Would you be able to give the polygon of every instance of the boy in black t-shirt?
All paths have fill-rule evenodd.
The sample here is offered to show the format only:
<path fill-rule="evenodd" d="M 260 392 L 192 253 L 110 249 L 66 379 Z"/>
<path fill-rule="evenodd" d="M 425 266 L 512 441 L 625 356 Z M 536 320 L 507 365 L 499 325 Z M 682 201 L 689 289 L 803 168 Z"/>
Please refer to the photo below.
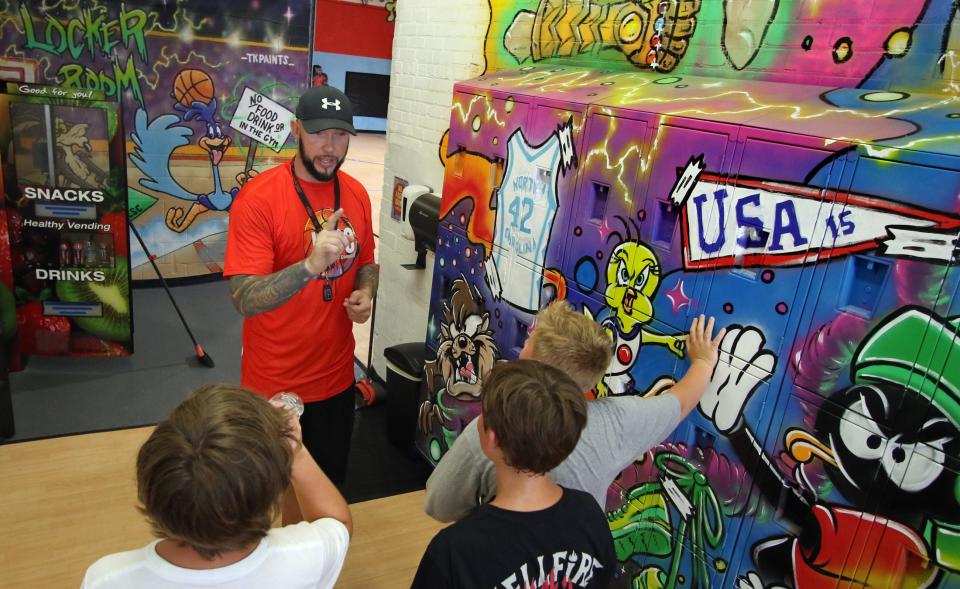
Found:
<path fill-rule="evenodd" d="M 413 589 L 472 588 L 606 588 L 617 564 L 612 540 L 603 511 L 588 493 L 559 487 L 546 474 L 563 461 L 576 445 L 587 418 L 585 399 L 579 387 L 562 371 L 531 359 L 514 362 L 498 364 L 483 381 L 478 427 L 482 451 L 495 463 L 498 494 L 491 503 L 479 506 L 470 515 L 438 533 L 425 552 L 412 585 Z"/>

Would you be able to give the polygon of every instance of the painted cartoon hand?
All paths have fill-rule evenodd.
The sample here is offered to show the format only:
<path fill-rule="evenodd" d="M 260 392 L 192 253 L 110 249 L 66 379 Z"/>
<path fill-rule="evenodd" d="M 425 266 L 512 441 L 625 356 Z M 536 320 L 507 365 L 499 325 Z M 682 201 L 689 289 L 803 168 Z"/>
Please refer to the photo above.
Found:
<path fill-rule="evenodd" d="M 701 7 L 701 0 L 614 0 L 602 2 L 598 0 L 580 0 L 574 3 L 563 0 L 541 0 L 536 12 L 522 10 L 516 13 L 506 32 L 504 45 L 507 51 L 520 63 L 560 57 L 571 57 L 595 50 L 599 43 L 603 48 L 618 49 L 634 66 L 668 72 L 676 67 L 688 49 L 688 41 L 694 34 L 697 24 L 696 16 Z M 570 33 L 571 26 L 575 29 L 594 31 L 590 34 Z"/>
<path fill-rule="evenodd" d="M 616 13 L 621 23 L 618 28 L 617 41 L 620 49 L 634 65 L 659 71 L 668 72 L 674 69 L 683 58 L 688 48 L 688 41 L 694 34 L 697 24 L 696 16 L 700 9 L 701 0 L 691 0 L 669 3 L 652 0 L 648 0 L 634 4 L 630 3 L 622 9 L 624 13 Z"/>
<path fill-rule="evenodd" d="M 738 426 L 742 413 L 747 401 L 761 383 L 771 377 L 776 365 L 776 357 L 771 351 L 764 348 L 765 337 L 758 329 L 751 327 L 730 326 L 720 344 L 718 360 L 705 393 L 699 404 L 700 411 L 708 418 L 713 421 L 718 431 L 725 434 L 734 431 Z"/>
<path fill-rule="evenodd" d="M 432 430 L 434 424 L 441 421 L 440 407 L 428 400 L 420 406 L 418 422 L 421 432 L 428 433 Z"/>

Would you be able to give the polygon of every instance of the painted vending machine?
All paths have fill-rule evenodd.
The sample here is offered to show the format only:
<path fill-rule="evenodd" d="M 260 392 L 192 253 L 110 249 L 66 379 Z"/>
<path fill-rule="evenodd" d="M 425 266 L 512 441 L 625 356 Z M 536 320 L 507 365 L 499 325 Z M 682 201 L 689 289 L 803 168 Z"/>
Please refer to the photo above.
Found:
<path fill-rule="evenodd" d="M 0 295 L 3 305 L 3 333 L 17 363 L 17 353 L 49 355 L 119 356 L 132 354 L 133 346 L 129 271 L 126 186 L 122 127 L 118 105 L 93 92 L 9 81 L 0 97 L 0 157 L 3 169 L 3 217 L 5 228 L 0 239 Z"/>

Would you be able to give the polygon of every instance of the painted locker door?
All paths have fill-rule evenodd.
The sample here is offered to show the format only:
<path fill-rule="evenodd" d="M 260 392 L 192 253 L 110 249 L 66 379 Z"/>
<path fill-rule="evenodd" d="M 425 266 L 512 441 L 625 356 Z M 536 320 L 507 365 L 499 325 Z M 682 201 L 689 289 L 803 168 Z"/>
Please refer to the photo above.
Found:
<path fill-rule="evenodd" d="M 779 353 L 798 320 L 817 258 L 816 254 L 823 246 L 828 214 L 822 203 L 824 196 L 839 184 L 843 163 L 834 161 L 834 152 L 822 149 L 823 139 L 747 127 L 742 127 L 738 136 L 737 171 L 735 175 L 717 175 L 706 166 L 696 179 L 683 208 L 683 217 L 686 229 L 684 252 L 685 265 L 710 279 L 699 282 L 697 312 L 717 317 L 720 323 L 750 324 L 764 334 L 764 347 Z M 815 184 L 809 184 L 806 178 L 815 169 L 821 173 Z"/>
<path fill-rule="evenodd" d="M 814 368 L 826 352 L 809 343 L 815 336 L 829 347 L 831 356 L 847 348 L 847 361 L 855 360 L 852 353 L 869 330 L 908 309 L 917 307 L 944 317 L 950 302 L 948 278 L 957 255 L 956 242 L 960 218 L 956 211 L 955 199 L 960 190 L 960 159 L 938 159 L 938 165 L 923 165 L 924 155 L 903 152 L 900 161 L 881 160 L 864 154 L 851 153 L 842 182 L 844 189 L 831 196 L 832 206 L 824 210 L 825 244 L 818 256 L 814 281 L 798 329 L 800 333 L 794 347 L 794 363 L 812 372 L 797 371 L 797 385 L 826 397 L 834 387 L 830 380 L 823 384 Z M 839 385 L 848 384 L 851 376 L 844 371 L 833 380 Z M 916 339 L 911 354 L 920 349 L 922 339 Z M 910 364 L 914 360 L 905 358 L 901 361 Z"/>
<path fill-rule="evenodd" d="M 960 520 L 957 495 L 945 489 L 956 489 L 959 449 L 955 441 L 960 433 L 957 412 L 957 316 L 960 312 L 957 300 L 957 240 L 959 219 L 955 199 L 960 190 L 960 160 L 940 154 L 916 152 L 886 152 L 887 160 L 876 157 L 881 151 L 874 149 L 860 153 L 846 201 L 849 222 L 886 237 L 880 247 L 846 257 L 840 297 L 821 296 L 820 312 L 860 316 L 864 333 L 853 347 L 848 370 L 832 389 L 821 388 L 818 393 L 820 411 L 844 412 L 841 424 L 855 422 L 869 431 L 867 449 L 853 436 L 834 435 L 833 453 L 843 466 L 844 478 L 870 487 L 869 495 L 838 485 L 839 492 L 827 499 L 851 508 L 868 512 L 874 500 L 872 513 L 890 520 L 881 533 L 875 532 L 857 564 L 874 579 L 887 579 L 906 587 L 920 586 L 931 578 L 929 568 L 919 565 L 927 559 L 942 573 L 935 586 L 956 586 L 960 557 L 956 531 Z M 911 544 L 901 567 L 890 567 L 892 549 Z M 820 438 L 832 434 L 830 422 L 821 423 L 814 433 Z M 877 465 L 875 477 L 868 477 L 868 467 Z M 875 274 L 887 275 L 885 285 Z M 864 193 L 878 198 L 865 200 Z"/>
<path fill-rule="evenodd" d="M 512 133 L 507 140 L 507 153 L 503 179 L 496 193 L 496 219 L 493 230 L 495 248 L 494 255 L 485 261 L 485 278 L 496 301 L 504 300 L 517 309 L 532 313 L 554 298 L 562 286 L 558 280 L 564 242 L 554 237 L 564 233 L 573 210 L 573 198 L 577 174 L 577 157 L 582 141 L 583 105 L 568 105 L 540 99 L 530 114 L 528 124 Z M 505 278 L 509 267 L 510 280 Z"/>
<path fill-rule="evenodd" d="M 835 196 L 848 166 L 841 145 L 825 150 L 822 138 L 758 130 L 744 129 L 743 155 L 737 183 L 754 188 L 737 195 L 734 220 L 744 241 L 739 243 L 737 255 L 746 261 L 746 270 L 736 267 L 730 274 L 755 281 L 749 301 L 740 299 L 750 307 L 736 319 L 748 323 L 761 334 L 762 349 L 775 371 L 767 384 L 745 389 L 746 399 L 738 406 L 728 406 L 733 418 L 727 422 L 738 424 L 723 433 L 743 467 L 750 494 L 746 500 L 758 510 L 742 524 L 738 561 L 731 566 L 731 574 L 746 580 L 760 566 L 771 567 L 770 563 L 752 563 L 752 551 L 766 550 L 776 556 L 790 547 L 776 544 L 781 537 L 770 530 L 794 529 L 798 518 L 797 499 L 783 473 L 789 469 L 776 449 L 785 434 L 780 427 L 784 400 L 791 396 L 791 353 L 809 311 L 807 302 L 818 294 L 817 265 L 822 251 L 831 247 L 829 226 L 836 211 Z M 740 354 L 740 361 L 753 362 L 754 349 L 748 346 L 747 354 Z M 776 546 L 768 549 L 765 544 L 770 537 Z"/>
<path fill-rule="evenodd" d="M 641 165 L 647 165 L 649 160 L 646 144 L 650 124 L 646 115 L 630 111 L 591 110 L 588 117 L 583 154 L 580 160 L 580 178 L 573 207 L 577 214 L 572 216 L 565 237 L 564 258 L 561 272 L 570 286 L 602 302 L 604 268 L 598 267 L 598 261 L 605 256 L 607 243 L 623 236 L 628 228 L 633 227 L 636 234 L 641 220 L 636 217 L 644 208 L 646 177 L 640 178 Z"/>
<path fill-rule="evenodd" d="M 766 478 L 755 472 L 752 481 L 763 501 L 758 512 L 774 509 L 769 501 L 776 500 L 775 517 L 754 519 L 749 535 L 740 540 L 745 549 L 735 570 L 741 578 L 754 577 L 759 584 L 793 583 L 797 586 L 815 586 L 841 578 L 849 579 L 850 586 L 905 588 L 954 587 L 958 580 L 955 544 L 957 516 L 957 426 L 948 417 L 952 404 L 935 401 L 941 393 L 953 398 L 951 384 L 957 377 L 930 375 L 930 366 L 942 360 L 941 369 L 948 372 L 958 359 L 955 349 L 959 344 L 956 330 L 944 318 L 912 307 L 880 322 L 864 336 L 854 357 L 886 355 L 891 362 L 903 361 L 898 355 L 917 355 L 901 342 L 921 339 L 920 357 L 904 366 L 850 363 L 849 370 L 862 376 L 853 384 L 835 387 L 824 400 L 824 391 L 812 392 L 796 385 L 782 406 L 782 422 L 769 433 L 774 449 L 764 453 L 763 464 L 770 464 Z M 894 380 L 912 381 L 912 388 L 862 378 L 871 374 Z M 816 335 L 826 350 L 838 345 L 829 332 Z M 923 381 L 932 403 L 917 390 Z M 898 410 L 893 409 L 897 397 L 906 397 Z"/>
<path fill-rule="evenodd" d="M 434 276 L 433 301 L 428 318 L 428 351 L 421 402 L 421 416 L 427 420 L 417 439 L 419 449 L 433 462 L 438 461 L 466 425 L 479 414 L 479 395 L 483 380 L 496 361 L 516 359 L 529 333 L 535 315 L 512 305 L 504 299 L 494 300 L 483 274 L 483 267 L 478 255 L 464 253 L 481 251 L 480 246 L 468 244 L 464 236 L 442 227 L 438 234 L 437 263 Z M 544 271 L 515 256 L 503 257 L 494 244 L 493 255 L 509 261 L 509 265 L 500 267 L 506 280 L 523 279 L 533 274 L 540 275 Z"/>
<path fill-rule="evenodd" d="M 605 238 L 575 232 L 565 258 L 568 269 L 573 265 L 578 286 L 590 286 L 583 278 L 597 280 L 590 296 L 573 291 L 571 300 L 580 296 L 601 322 L 606 322 L 616 341 L 615 355 L 599 392 L 624 391 L 654 392 L 669 378 L 679 378 L 686 367 L 679 338 L 688 326 L 689 299 L 681 281 L 685 275 L 680 264 L 678 214 L 669 197 L 679 172 L 690 159 L 689 146 L 694 145 L 720 165 L 726 163 L 728 141 L 735 128 L 696 121 L 676 120 L 656 128 L 650 143 L 658 148 L 649 155 L 650 168 L 638 167 L 637 192 L 645 195 L 636 199 L 641 203 L 628 219 L 619 220 L 611 213 L 602 221 L 611 232 Z M 681 512 L 687 493 L 701 495 L 702 487 L 694 485 L 687 446 L 668 442 L 647 453 L 640 461 L 624 470 L 608 491 L 608 515 L 623 573 L 640 583 L 660 582 L 675 586 L 687 577 L 706 581 L 717 573 L 700 566 L 710 558 L 717 558 L 714 546 L 691 546 L 693 529 L 687 526 Z M 688 435 L 680 430 L 669 438 L 683 442 Z M 722 538 L 712 538 L 718 546 L 723 546 Z M 702 516 L 696 525 L 708 525 Z M 695 283 L 696 277 L 688 277 L 689 283 Z"/>
<path fill-rule="evenodd" d="M 955 494 L 945 494 L 943 488 L 954 488 L 956 469 L 949 467 L 947 439 L 958 431 L 935 398 L 952 398 L 950 386 L 938 384 L 949 377 L 957 328 L 946 319 L 958 310 L 954 306 L 956 274 L 939 254 L 955 256 L 955 247 L 936 228 L 955 223 L 954 200 L 960 186 L 955 166 L 922 166 L 924 155 L 903 153 L 899 162 L 879 161 L 867 155 L 851 153 L 842 183 L 845 189 L 830 197 L 822 218 L 836 227 L 827 229 L 828 246 L 819 251 L 814 281 L 794 343 L 781 359 L 790 366 L 763 454 L 789 474 L 786 479 L 803 493 L 787 493 L 787 485 L 770 485 L 764 501 L 782 506 L 777 520 L 755 523 L 746 544 L 760 549 L 741 563 L 740 571 L 756 571 L 766 583 L 785 576 L 811 583 L 841 575 L 871 587 L 922 587 L 933 581 L 931 559 L 951 560 L 932 547 L 935 524 L 948 538 L 957 514 Z"/>
<path fill-rule="evenodd" d="M 758 504 L 751 490 L 754 483 L 748 473 L 757 468 L 757 460 L 745 463 L 738 458 L 734 447 L 741 444 L 754 445 L 760 442 L 752 431 L 728 438 L 728 432 L 739 423 L 722 422 L 720 427 L 706 421 L 698 408 L 691 413 L 664 442 L 655 446 L 622 472 L 608 493 L 608 515 L 620 555 L 633 581 L 645 583 L 657 578 L 663 586 L 677 587 L 687 582 L 700 587 L 734 587 L 733 574 L 744 555 L 743 538 L 751 528 Z M 719 365 L 715 373 L 719 389 L 728 396 L 749 390 L 761 398 L 778 389 L 783 381 L 782 373 L 773 376 L 756 366 L 734 361 Z M 747 408 L 743 419 L 752 424 L 763 412 L 763 405 Z M 713 416 L 722 415 L 723 403 L 708 400 L 704 407 Z M 746 327 L 738 327 L 734 334 L 741 341 L 749 341 L 755 334 Z M 676 373 L 678 377 L 687 366 L 682 360 Z M 631 544 L 636 551 L 628 555 Z"/>
<path fill-rule="evenodd" d="M 754 470 L 767 468 L 756 451 L 764 446 L 787 365 L 776 359 L 787 356 L 813 275 L 811 250 L 817 251 L 824 238 L 816 229 L 821 223 L 822 195 L 839 184 L 843 164 L 833 162 L 833 152 L 822 149 L 823 139 L 744 127 L 739 132 L 737 175 L 713 175 L 706 166 L 697 179 L 682 212 L 687 232 L 684 255 L 686 265 L 700 269 L 702 279 L 697 290 L 698 311 L 715 318 L 729 330 L 720 356 L 724 369 L 716 371 L 717 391 L 689 420 L 688 440 L 702 440 L 718 436 L 714 451 L 741 471 L 744 481 L 735 494 L 724 499 L 734 504 L 748 505 L 754 485 Z M 731 512 L 727 527 L 745 534 L 752 522 Z M 806 178 L 814 168 L 822 171 L 816 185 L 807 185 Z M 738 552 L 724 554 L 728 562 L 740 560 Z M 712 195 L 712 202 L 701 199 L 699 208 L 696 195 Z M 719 383 L 725 373 L 731 380 Z"/>
<path fill-rule="evenodd" d="M 430 459 L 437 461 L 468 420 L 463 416 L 473 416 L 479 408 L 472 399 L 478 395 L 483 376 L 500 353 L 491 316 L 485 304 L 494 300 L 484 281 L 484 261 L 492 258 L 496 212 L 496 189 L 502 178 L 507 151 L 505 137 L 525 124 L 529 108 L 524 98 L 459 87 L 454 98 L 449 139 L 446 146 L 445 173 L 427 339 L 441 351 L 441 357 L 429 356 L 435 361 L 436 381 L 426 384 L 422 401 L 431 403 L 424 410 L 435 414 L 434 424 L 418 435 L 418 444 Z M 450 410 L 434 401 L 449 399 Z M 464 322 L 466 317 L 471 317 L 469 329 Z M 473 353 L 463 354 L 464 346 Z M 450 389 L 461 392 L 444 394 Z"/>
<path fill-rule="evenodd" d="M 697 312 L 716 317 L 719 325 L 745 329 L 754 334 L 755 346 L 730 340 L 725 352 L 750 364 L 761 350 L 775 357 L 786 353 L 803 311 L 803 303 L 810 288 L 816 255 L 823 243 L 823 196 L 840 183 L 843 161 L 835 162 L 833 152 L 822 149 L 822 139 L 743 126 L 738 134 L 737 174 L 713 175 L 706 166 L 695 180 L 682 210 L 685 229 L 684 260 L 688 268 L 699 270 L 701 278 L 697 292 Z M 758 416 L 759 430 L 755 431 L 761 441 L 765 433 L 766 418 Z M 810 170 L 820 170 L 816 184 L 807 184 Z M 759 406 L 771 406 L 776 397 L 759 400 Z"/>
<path fill-rule="evenodd" d="M 503 158 L 506 154 L 506 140 L 514 130 L 523 126 L 526 121 L 529 108 L 528 97 L 492 92 L 463 85 L 458 85 L 453 100 L 451 111 L 450 133 L 447 148 L 447 155 L 460 151 L 466 151 L 482 155 L 489 159 L 497 157 Z"/>
<path fill-rule="evenodd" d="M 465 236 L 444 226 L 439 228 L 426 340 L 427 350 L 420 404 L 421 423 L 416 438 L 417 447 L 434 464 L 447 450 L 466 424 L 479 414 L 479 394 L 483 379 L 502 355 L 504 344 L 499 311 L 495 311 L 490 304 L 491 298 L 482 278 L 481 247 L 468 242 Z"/>
<path fill-rule="evenodd" d="M 495 331 L 500 357 L 509 360 L 517 359 L 535 320 L 536 311 L 530 311 L 515 304 L 510 298 L 494 296 L 484 267 L 477 271 L 482 274 L 483 280 L 481 291 L 486 300 L 486 307 L 491 314 L 491 325 Z M 497 269 L 499 278 L 508 284 L 513 282 L 528 283 L 532 280 L 543 276 L 544 268 L 532 264 L 521 257 L 505 251 L 495 244 L 492 248 L 492 257 L 498 260 Z M 548 293 L 544 292 L 543 301 L 544 306 L 549 299 Z"/>
<path fill-rule="evenodd" d="M 657 149 L 650 152 L 650 169 L 639 168 L 636 187 L 648 186 L 645 197 L 629 219 L 621 221 L 609 214 L 605 220 L 612 237 L 590 236 L 592 243 L 575 234 L 566 257 L 568 267 L 579 262 L 578 276 L 583 280 L 588 252 L 597 284 L 589 296 L 572 290 L 571 299 L 579 297 L 593 307 L 598 319 L 608 325 L 617 343 L 614 358 L 600 389 L 601 395 L 620 390 L 653 393 L 670 378 L 679 378 L 687 366 L 680 337 L 687 331 L 691 291 L 680 284 L 685 277 L 690 289 L 698 277 L 686 274 L 681 266 L 679 216 L 670 198 L 679 173 L 691 159 L 690 145 L 721 165 L 727 164 L 729 138 L 737 129 L 698 121 L 673 120 L 652 131 Z M 708 519 L 717 516 L 706 503 L 699 502 L 696 516 L 688 522 L 688 501 L 707 499 L 695 456 L 683 424 L 671 437 L 624 470 L 608 491 L 608 514 L 623 572 L 637 583 L 655 582 L 675 586 L 690 580 L 703 584 L 717 578 L 734 548 L 727 545 L 725 531 L 713 529 Z M 709 531 L 710 539 L 707 543 L 703 534 Z"/>
<path fill-rule="evenodd" d="M 853 390 L 838 396 L 838 404 L 847 406 L 845 417 L 867 430 L 866 439 L 839 435 L 834 454 L 843 458 L 844 469 L 855 479 L 863 479 L 863 464 L 876 464 L 876 474 L 870 486 L 871 496 L 879 498 L 873 512 L 889 521 L 882 528 L 875 524 L 861 534 L 873 533 L 876 547 L 861 558 L 861 568 L 869 567 L 869 579 L 884 580 L 905 587 L 919 587 L 936 579 L 935 587 L 957 587 L 960 583 L 960 499 L 955 492 L 960 481 L 960 355 L 960 300 L 960 273 L 955 264 L 947 270 L 936 309 L 907 308 L 882 321 L 863 339 L 854 368 L 857 382 L 882 373 L 899 386 L 876 387 L 884 399 L 901 395 L 900 409 L 884 414 L 882 403 L 849 403 Z M 891 371 L 891 363 L 903 359 L 903 342 L 911 342 L 915 356 L 914 365 Z M 854 506 L 859 506 L 855 490 L 846 489 L 843 496 Z M 897 550 L 903 554 L 900 567 L 890 563 Z M 873 436 L 880 437 L 880 444 L 862 446 L 863 439 L 872 440 Z M 874 409 L 864 416 L 864 407 Z"/>
<path fill-rule="evenodd" d="M 524 125 L 529 111 L 529 106 L 524 97 L 498 94 L 478 90 L 474 94 L 467 88 L 457 92 L 454 97 L 449 138 L 440 148 L 445 155 L 445 171 L 440 215 L 442 223 L 468 237 L 469 241 L 485 248 L 484 256 L 489 256 L 488 247 L 492 241 L 496 214 L 495 189 L 499 186 L 503 175 L 507 152 L 506 137 Z"/>
<path fill-rule="evenodd" d="M 919 428 L 916 441 L 909 438 L 889 439 L 883 461 L 884 473 L 901 491 L 909 492 L 904 501 L 891 492 L 886 506 L 888 513 L 899 507 L 906 512 L 897 514 L 902 522 L 912 518 L 915 525 L 914 529 L 923 537 L 927 555 L 941 572 L 938 587 L 960 587 L 960 497 L 955 490 L 960 487 L 960 357 L 960 270 L 955 263 L 945 278 L 942 292 L 950 297 L 949 308 L 944 316 L 932 316 L 924 340 L 924 350 L 918 354 L 914 380 L 911 384 L 912 401 L 921 401 L 917 411 Z M 917 395 L 921 376 L 929 380 L 938 368 L 940 377 L 935 387 Z M 929 397 L 929 404 L 922 408 Z"/>
<path fill-rule="evenodd" d="M 709 213 L 688 203 L 683 212 L 689 232 L 685 253 L 687 263 L 713 275 L 700 292 L 701 311 L 718 318 L 729 329 L 711 387 L 697 412 L 689 418 L 687 436 L 700 453 L 714 453 L 714 465 L 704 464 L 716 474 L 720 463 L 739 473 L 735 492 L 714 475 L 715 491 L 724 506 L 723 528 L 733 541 L 733 551 L 723 553 L 728 576 L 726 584 L 731 585 L 749 556 L 749 538 L 757 517 L 766 518 L 764 510 L 773 511 L 787 497 L 772 460 L 767 458 L 771 423 L 780 421 L 774 408 L 787 380 L 789 351 L 813 277 L 817 251 L 823 244 L 823 196 L 839 185 L 844 163 L 835 161 L 833 152 L 822 149 L 822 139 L 746 127 L 740 129 L 736 177 L 712 176 L 708 171 L 701 175 L 692 194 L 701 192 L 714 195 Z M 821 170 L 815 184 L 809 183 L 810 170 Z M 698 229 L 705 219 L 708 232 Z M 704 243 L 713 251 L 704 252 Z"/>
<path fill-rule="evenodd" d="M 714 373 L 717 397 L 685 420 L 669 443 L 657 448 L 649 458 L 660 458 L 659 477 L 670 471 L 668 464 L 686 464 L 688 487 L 717 505 L 717 511 L 698 515 L 701 534 L 688 535 L 686 526 L 675 526 L 673 537 L 691 553 L 688 557 L 669 555 L 670 571 L 677 562 L 703 583 L 719 584 L 742 553 L 739 537 L 752 523 L 741 515 L 751 501 L 749 472 L 757 467 L 757 457 L 738 458 L 734 446 L 749 448 L 759 444 L 765 437 L 773 397 L 783 379 L 783 371 L 774 374 L 774 354 L 790 322 L 771 320 L 771 326 L 755 320 L 762 315 L 762 305 L 769 299 L 771 314 L 776 313 L 776 305 L 804 288 L 801 271 L 789 284 L 765 291 L 760 285 L 774 283 L 774 275 L 752 269 L 742 253 L 723 241 L 738 239 L 736 206 L 731 204 L 735 199 L 763 200 L 770 196 L 756 177 L 784 181 L 795 179 L 788 175 L 770 178 L 773 169 L 784 175 L 783 167 L 772 164 L 786 160 L 800 168 L 817 166 L 830 153 L 809 151 L 799 144 L 816 144 L 813 139 L 791 138 L 792 144 L 775 134 L 749 128 L 741 131 L 739 175 L 711 173 L 707 157 L 694 159 L 680 176 L 678 187 L 686 176 L 690 180 L 685 193 L 678 192 L 684 231 L 684 265 L 700 274 L 680 274 L 694 284 L 696 311 L 719 317 L 719 325 L 729 324 L 728 352 L 745 360 L 728 357 Z M 730 402 L 720 403 L 720 395 L 738 395 L 749 391 L 757 398 L 738 415 L 754 426 L 732 441 L 724 435 L 738 422 L 728 416 Z M 633 485 L 627 494 L 645 490 L 644 484 L 655 484 L 657 479 L 626 472 L 620 481 Z M 768 239 L 777 225 L 772 221 L 767 225 Z M 763 233 L 763 219 L 758 219 L 757 234 Z M 690 477 L 699 481 L 699 488 L 689 483 Z M 750 235 L 757 241 L 761 235 Z"/>
<path fill-rule="evenodd" d="M 678 515 L 659 476 L 665 473 L 656 466 L 653 456 L 639 448 L 636 456 L 622 456 L 625 462 L 636 460 L 634 464 L 627 464 L 625 469 L 613 479 L 606 493 L 605 508 L 618 560 L 618 574 L 628 577 L 627 586 L 634 577 L 648 581 L 657 576 L 656 570 L 664 571 L 663 578 L 667 578 L 672 563 L 687 559 L 689 551 L 681 540 L 675 540 L 675 533 L 670 524 L 678 521 Z M 644 352 L 660 357 L 660 393 L 685 362 L 665 350 L 652 349 Z M 593 298 L 571 287 L 566 299 L 578 309 L 589 308 L 595 315 L 599 307 Z M 669 469 L 679 472 L 683 465 L 671 456 L 658 457 Z M 619 455 L 635 444 L 625 439 L 615 448 L 611 448 L 610 456 Z M 653 428 L 660 427 L 667 428 L 661 433 L 665 437 L 670 433 L 668 420 L 664 419 L 649 425 Z M 667 327 L 651 321 L 650 328 L 663 332 Z M 633 353 L 627 348 L 618 344 L 615 354 Z M 589 403 L 605 403 L 609 400 L 591 400 Z M 647 430 L 644 436 L 659 435 Z M 681 578 L 685 574 L 689 577 L 689 571 L 680 571 Z"/>
<path fill-rule="evenodd" d="M 682 265 L 681 210 L 671 198 L 681 170 L 692 160 L 702 156 L 722 167 L 730 156 L 728 146 L 736 128 L 699 121 L 674 119 L 652 130 L 650 168 L 640 167 L 637 187 L 647 186 L 643 206 L 624 222 L 608 215 L 603 221 L 610 230 L 601 241 L 598 234 L 574 236 L 567 260 L 581 262 L 579 273 L 598 276 L 593 296 L 601 310 L 596 319 L 606 323 L 614 334 L 614 340 L 636 350 L 625 363 L 622 358 L 615 357 L 601 387 L 601 395 L 648 391 L 665 371 L 663 355 L 652 350 L 667 352 L 670 358 L 685 357 L 683 337 L 688 331 L 692 314 L 698 311 L 696 297 L 699 283 L 709 278 L 685 271 Z M 587 254 L 595 268 L 585 267 Z"/>
<path fill-rule="evenodd" d="M 501 134 L 523 126 L 528 112 L 527 101 L 515 97 L 457 86 L 453 102 L 449 135 L 440 151 L 444 155 L 445 173 L 427 335 L 428 357 L 421 401 L 421 414 L 425 421 L 417 436 L 417 446 L 433 463 L 438 460 L 469 420 L 463 419 L 476 413 L 478 406 L 471 398 L 477 396 L 486 365 L 499 355 L 483 302 L 490 299 L 489 292 L 482 294 L 480 289 L 484 289 L 482 261 L 491 256 L 495 215 L 495 188 L 500 183 L 506 151 Z M 471 317 L 471 333 L 465 335 L 466 324 L 456 324 L 455 317 Z M 475 350 L 473 354 L 463 354 L 463 345 Z M 454 313 L 454 308 L 460 309 L 461 316 Z M 461 392 L 447 395 L 450 389 Z"/>

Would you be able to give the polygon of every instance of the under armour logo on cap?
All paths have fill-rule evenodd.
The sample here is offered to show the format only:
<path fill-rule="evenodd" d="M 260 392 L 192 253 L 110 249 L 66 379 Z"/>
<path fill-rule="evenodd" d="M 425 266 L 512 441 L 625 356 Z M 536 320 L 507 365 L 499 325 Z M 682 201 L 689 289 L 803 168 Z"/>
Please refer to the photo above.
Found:
<path fill-rule="evenodd" d="M 353 125 L 353 111 L 351 101 L 343 92 L 329 85 L 322 85 L 307 90 L 301 97 L 297 105 L 296 114 L 303 130 L 308 133 L 316 133 L 329 129 L 340 129 L 356 135 Z"/>

